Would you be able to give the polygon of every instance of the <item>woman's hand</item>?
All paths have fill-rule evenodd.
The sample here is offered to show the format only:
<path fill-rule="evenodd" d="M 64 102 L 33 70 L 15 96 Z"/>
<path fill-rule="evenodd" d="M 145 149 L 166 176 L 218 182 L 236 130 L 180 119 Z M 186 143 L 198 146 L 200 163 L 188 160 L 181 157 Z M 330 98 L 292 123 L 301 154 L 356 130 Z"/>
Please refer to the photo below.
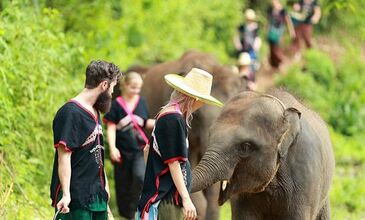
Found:
<path fill-rule="evenodd" d="M 119 150 L 115 147 L 110 147 L 110 157 L 112 162 L 115 162 L 122 163 L 122 158 Z"/>
<path fill-rule="evenodd" d="M 183 206 L 184 220 L 195 220 L 197 217 L 196 209 L 190 198 L 191 197 L 186 197 L 188 198 L 183 199 Z"/>

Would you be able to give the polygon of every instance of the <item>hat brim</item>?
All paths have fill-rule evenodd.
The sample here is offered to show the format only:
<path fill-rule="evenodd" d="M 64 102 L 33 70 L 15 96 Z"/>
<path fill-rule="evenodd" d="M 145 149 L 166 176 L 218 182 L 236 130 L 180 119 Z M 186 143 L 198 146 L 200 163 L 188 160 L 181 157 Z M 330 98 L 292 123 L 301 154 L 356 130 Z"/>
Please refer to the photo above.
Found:
<path fill-rule="evenodd" d="M 222 107 L 224 104 L 220 101 L 212 96 L 208 95 L 205 95 L 198 92 L 184 83 L 184 77 L 180 76 L 176 74 L 169 74 L 164 76 L 165 80 L 169 86 L 173 87 L 174 89 L 191 97 L 196 98 L 203 102 L 207 104 L 214 105 L 220 107 Z"/>

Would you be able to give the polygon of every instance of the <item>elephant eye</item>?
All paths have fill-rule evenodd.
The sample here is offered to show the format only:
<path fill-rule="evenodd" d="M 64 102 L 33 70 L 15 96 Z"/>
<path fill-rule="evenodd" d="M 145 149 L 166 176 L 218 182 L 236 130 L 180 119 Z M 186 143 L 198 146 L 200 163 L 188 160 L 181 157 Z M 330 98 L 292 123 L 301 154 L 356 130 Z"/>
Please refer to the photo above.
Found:
<path fill-rule="evenodd" d="M 243 153 L 247 153 L 251 151 L 252 151 L 253 146 L 252 145 L 252 144 L 248 142 L 244 142 L 240 144 L 241 151 L 245 152 Z"/>

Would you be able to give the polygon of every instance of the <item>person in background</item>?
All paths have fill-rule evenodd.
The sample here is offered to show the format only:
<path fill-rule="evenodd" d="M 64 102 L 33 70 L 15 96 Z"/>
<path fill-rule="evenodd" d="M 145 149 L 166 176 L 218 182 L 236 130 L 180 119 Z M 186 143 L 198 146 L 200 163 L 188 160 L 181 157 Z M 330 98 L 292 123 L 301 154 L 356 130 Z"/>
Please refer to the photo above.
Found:
<path fill-rule="evenodd" d="M 296 14 L 296 19 L 298 20 L 298 24 L 296 25 L 295 30 L 296 35 L 292 42 L 292 51 L 296 59 L 300 59 L 300 42 L 301 38 L 304 41 L 307 48 L 311 48 L 312 44 L 311 40 L 313 31 L 313 24 L 317 24 L 319 22 L 321 15 L 321 9 L 318 0 L 301 0 L 297 3 L 294 2 L 293 9 L 300 12 Z"/>
<path fill-rule="evenodd" d="M 303 19 L 304 21 L 303 14 L 300 13 L 300 6 L 297 2 L 297 0 L 291 0 L 287 2 L 287 6 L 288 4 L 290 9 L 289 12 L 288 12 L 293 24 L 294 28 L 294 29 L 300 24 Z"/>
<path fill-rule="evenodd" d="M 261 39 L 259 36 L 259 24 L 258 24 L 255 11 L 251 9 L 247 9 L 245 12 L 245 20 L 246 22 L 242 24 L 238 27 L 237 32 L 233 39 L 234 46 L 236 51 L 237 58 L 241 53 L 245 52 L 249 53 L 252 61 L 253 71 L 256 72 L 259 68 L 260 65 L 258 59 L 258 53 L 261 46 Z"/>
<path fill-rule="evenodd" d="M 57 210 L 54 219 L 70 220 L 74 219 L 85 220 L 106 220 L 108 207 L 107 203 L 110 197 L 108 182 L 104 169 L 104 158 L 103 135 L 99 111 L 104 113 L 109 111 L 111 105 L 113 89 L 122 73 L 117 66 L 112 63 L 104 61 L 92 61 L 88 66 L 86 70 L 86 75 L 85 88 L 75 97 L 62 106 L 57 112 L 53 122 L 53 126 L 55 154 L 50 192 L 53 206 Z"/>
<path fill-rule="evenodd" d="M 267 11 L 268 23 L 268 29 L 267 38 L 269 45 L 270 49 L 269 60 L 270 65 L 275 69 L 278 69 L 280 65 L 283 61 L 285 57 L 280 44 L 285 28 L 287 24 L 289 33 L 291 38 L 294 38 L 295 33 L 292 22 L 283 6 L 279 0 L 272 0 L 271 5 Z"/>
<path fill-rule="evenodd" d="M 149 142 L 142 128 L 152 128 L 154 125 L 154 119 L 149 119 L 148 109 L 145 100 L 139 95 L 143 82 L 140 74 L 133 72 L 128 72 L 120 82 L 121 96 L 116 97 L 112 104 L 110 111 L 104 117 L 104 121 L 107 125 L 107 129 L 110 157 L 113 162 L 117 203 L 120 215 L 126 219 L 133 219 L 134 217 L 143 184 L 145 168 L 145 164 L 143 158 L 143 147 Z"/>
<path fill-rule="evenodd" d="M 191 186 L 191 171 L 190 164 L 188 160 L 188 132 L 194 111 L 200 108 L 205 103 L 222 106 L 222 103 L 210 95 L 212 83 L 212 75 L 201 69 L 194 68 L 184 77 L 174 74 L 169 74 L 165 76 L 166 83 L 175 89 L 172 93 L 169 103 L 162 108 L 158 115 L 152 134 L 150 145 L 146 147 L 145 151 L 147 155 L 147 164 L 143 189 L 138 208 L 136 219 L 151 220 L 178 220 L 182 219 L 191 220 L 195 219 L 197 215 L 195 207 L 191 200 L 189 193 Z"/>
<path fill-rule="evenodd" d="M 247 88 L 251 90 L 255 90 L 256 89 L 255 78 L 255 73 L 252 69 L 252 64 L 251 59 L 249 54 L 245 52 L 241 53 L 238 59 L 237 65 L 238 69 L 238 73 L 241 78 L 245 78 L 247 81 Z"/>

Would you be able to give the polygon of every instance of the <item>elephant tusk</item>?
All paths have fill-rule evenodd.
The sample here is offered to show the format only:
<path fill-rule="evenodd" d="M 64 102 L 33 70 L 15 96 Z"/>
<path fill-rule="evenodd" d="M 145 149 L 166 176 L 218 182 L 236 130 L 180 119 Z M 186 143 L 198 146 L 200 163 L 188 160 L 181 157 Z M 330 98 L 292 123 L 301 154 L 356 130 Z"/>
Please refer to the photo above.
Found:
<path fill-rule="evenodd" d="M 226 180 L 225 179 L 222 183 L 222 191 L 225 191 L 226 187 L 227 187 L 228 181 Z"/>

